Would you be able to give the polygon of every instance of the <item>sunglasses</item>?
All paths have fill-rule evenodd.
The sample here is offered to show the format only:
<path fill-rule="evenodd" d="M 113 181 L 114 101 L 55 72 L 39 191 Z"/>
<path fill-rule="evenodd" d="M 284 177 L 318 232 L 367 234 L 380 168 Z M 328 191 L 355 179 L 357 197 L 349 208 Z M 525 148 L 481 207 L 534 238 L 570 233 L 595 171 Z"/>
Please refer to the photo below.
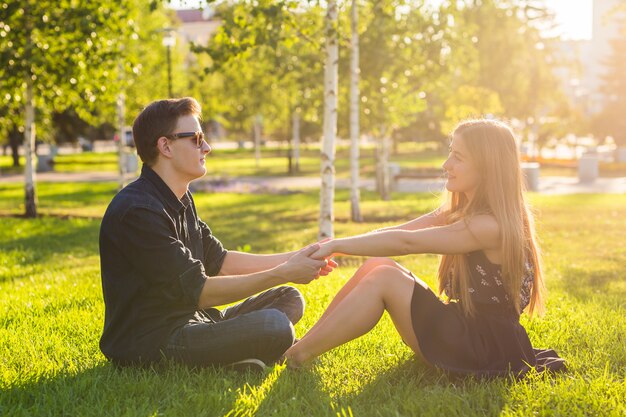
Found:
<path fill-rule="evenodd" d="M 187 132 L 175 133 L 170 135 L 166 135 L 165 137 L 172 140 L 177 139 L 183 139 L 188 138 L 192 139 L 198 149 L 202 148 L 205 136 L 202 131 L 197 131 L 195 132 Z"/>

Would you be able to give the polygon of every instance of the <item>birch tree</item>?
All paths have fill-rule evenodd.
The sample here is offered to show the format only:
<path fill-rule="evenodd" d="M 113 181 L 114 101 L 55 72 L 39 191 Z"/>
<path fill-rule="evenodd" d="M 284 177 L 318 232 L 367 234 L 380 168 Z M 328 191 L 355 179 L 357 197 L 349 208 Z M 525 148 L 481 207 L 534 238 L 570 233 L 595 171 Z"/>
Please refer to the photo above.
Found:
<path fill-rule="evenodd" d="M 115 100 L 117 75 L 116 66 L 120 56 L 120 45 L 129 42 L 134 32 L 134 16 L 137 12 L 136 0 L 126 0 L 112 3 L 105 0 L 95 0 L 78 4 L 45 0 L 24 0 L 5 3 L 0 7 L 0 77 L 3 81 L 1 89 L 10 111 L 23 114 L 25 155 L 25 217 L 37 217 L 37 203 L 34 149 L 36 134 L 36 109 L 61 111 L 71 106 L 81 118 L 88 120 L 93 117 L 94 109 L 100 105 L 112 104 Z"/>
<path fill-rule="evenodd" d="M 319 231 L 318 235 L 319 239 L 330 238 L 334 237 L 333 223 L 334 219 L 334 212 L 333 208 L 335 184 L 335 146 L 337 126 L 338 80 L 338 71 L 337 2 L 333 0 L 329 0 L 327 4 L 326 19 L 326 51 L 324 85 L 323 141 L 321 151 L 321 177 L 320 200 Z"/>
<path fill-rule="evenodd" d="M 359 142 L 360 131 L 359 126 L 359 101 L 360 97 L 359 82 L 359 45 L 358 22 L 358 11 L 357 0 L 352 0 L 351 11 L 351 54 L 350 77 L 350 134 L 351 140 L 350 159 L 351 181 L 350 195 L 351 207 L 351 220 L 357 222 L 361 222 L 362 218 L 360 209 L 359 158 L 360 153 Z"/>

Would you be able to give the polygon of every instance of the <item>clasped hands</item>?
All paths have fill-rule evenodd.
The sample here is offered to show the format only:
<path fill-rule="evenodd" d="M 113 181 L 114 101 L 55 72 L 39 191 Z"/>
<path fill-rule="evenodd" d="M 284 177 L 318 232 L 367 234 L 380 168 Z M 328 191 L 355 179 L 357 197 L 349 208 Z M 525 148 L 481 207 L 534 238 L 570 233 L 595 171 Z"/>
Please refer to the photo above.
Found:
<path fill-rule="evenodd" d="M 283 271 L 292 283 L 307 284 L 321 276 L 325 276 L 331 273 L 338 265 L 335 261 L 329 257 L 333 254 L 324 255 L 329 249 L 331 240 L 327 239 L 320 242 L 309 245 L 293 254 L 289 260 L 283 264 Z"/>

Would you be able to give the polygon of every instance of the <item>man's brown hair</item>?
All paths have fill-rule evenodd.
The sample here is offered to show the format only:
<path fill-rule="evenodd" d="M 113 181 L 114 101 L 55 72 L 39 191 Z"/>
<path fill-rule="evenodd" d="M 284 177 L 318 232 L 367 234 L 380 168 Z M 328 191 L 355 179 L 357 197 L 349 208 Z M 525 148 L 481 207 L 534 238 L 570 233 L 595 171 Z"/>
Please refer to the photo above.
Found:
<path fill-rule="evenodd" d="M 194 98 L 188 97 L 177 99 L 169 99 L 154 101 L 144 108 L 134 121 L 133 126 L 133 137 L 138 154 L 143 162 L 150 167 L 156 162 L 159 152 L 156 145 L 159 138 L 173 134 L 176 127 L 177 122 L 180 117 L 191 115 L 201 118 L 201 108 L 198 102 Z"/>

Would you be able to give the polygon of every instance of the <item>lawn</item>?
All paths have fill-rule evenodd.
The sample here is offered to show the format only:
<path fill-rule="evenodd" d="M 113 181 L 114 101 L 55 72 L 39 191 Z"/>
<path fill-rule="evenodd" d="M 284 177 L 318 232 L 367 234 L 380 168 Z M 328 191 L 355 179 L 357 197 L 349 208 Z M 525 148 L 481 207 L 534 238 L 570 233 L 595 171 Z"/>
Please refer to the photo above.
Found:
<path fill-rule="evenodd" d="M 548 291 L 547 314 L 536 319 L 522 318 L 534 346 L 555 348 L 568 362 L 569 372 L 558 375 L 531 375 L 522 380 L 504 379 L 485 381 L 451 376 L 418 362 L 402 342 L 387 316 L 370 334 L 322 356 L 312 369 L 294 372 L 278 365 L 262 375 L 238 374 L 214 368 L 194 370 L 168 364 L 151 369 L 114 369 L 97 349 L 103 318 L 97 238 L 100 218 L 117 185 L 111 183 L 89 184 L 39 184 L 40 211 L 47 214 L 33 221 L 9 215 L 21 212 L 22 189 L 20 184 L 0 184 L 0 346 L 0 416 L 201 416 L 277 415 L 281 416 L 502 415 L 626 415 L 626 379 L 626 195 L 530 196 L 537 211 L 539 235 L 543 244 Z M 317 192 L 282 195 L 254 194 L 196 194 L 199 213 L 228 248 L 249 246 L 253 252 L 265 253 L 295 249 L 314 240 L 317 232 Z M 408 219 L 435 207 L 438 201 L 430 194 L 395 194 L 392 202 L 379 202 L 373 194 L 363 193 L 362 210 L 367 222 L 358 225 L 349 222 L 348 192 L 338 191 L 336 207 L 336 233 L 340 237 Z M 330 276 L 301 287 L 308 305 L 304 319 L 295 327 L 299 336 L 312 326 L 334 294 L 358 266 L 359 258 L 341 258 L 341 266 Z M 399 259 L 431 285 L 435 284 L 436 256 L 412 256 Z"/>
<path fill-rule="evenodd" d="M 289 162 L 288 158 L 289 152 L 287 145 L 262 147 L 261 157 L 258 166 L 252 149 L 215 149 L 208 155 L 207 176 L 218 178 L 246 176 L 283 176 L 288 175 Z M 403 172 L 409 176 L 427 176 L 436 177 L 442 174 L 441 167 L 447 156 L 447 150 L 436 142 L 401 142 L 390 156 L 390 162 L 399 165 Z M 74 173 L 85 172 L 118 172 L 118 158 L 116 153 L 110 152 L 96 153 L 90 152 L 71 154 L 60 154 L 55 157 L 54 170 L 58 172 Z M 319 176 L 320 165 L 319 158 L 319 144 L 303 144 L 300 153 L 299 171 L 296 175 L 307 176 Z M 579 175 L 575 160 L 560 164 L 548 163 L 541 166 L 541 176 L 554 176 L 575 177 Z M 373 144 L 360 147 L 360 176 L 372 178 L 375 174 L 375 148 Z M 350 149 L 345 146 L 337 146 L 335 166 L 337 178 L 350 178 Z M 599 173 L 601 177 L 617 177 L 626 176 L 626 163 L 599 163 Z M 20 158 L 21 168 L 12 167 L 12 158 L 8 155 L 0 155 L 0 175 L 17 174 L 23 172 L 24 158 Z"/>
<path fill-rule="evenodd" d="M 283 147 L 263 147 L 258 167 L 252 149 L 215 149 L 208 156 L 207 175 L 211 177 L 262 176 L 288 176 L 288 148 Z M 412 170 L 427 169 L 437 175 L 446 156 L 445 152 L 435 143 L 401 143 L 397 153 L 391 156 L 391 161 L 406 169 Z M 117 154 L 110 152 L 101 153 L 85 152 L 73 154 L 60 154 L 55 157 L 54 170 L 58 172 L 118 172 Z M 302 145 L 300 156 L 300 170 L 296 175 L 311 176 L 319 176 L 320 165 L 319 145 Z M 375 171 L 375 151 L 373 146 L 363 146 L 360 157 L 361 175 L 373 178 Z M 338 146 L 335 165 L 337 176 L 346 178 L 350 177 L 350 150 L 345 146 Z M 13 160 L 7 155 L 0 155 L 0 174 L 15 174 L 23 172 L 23 168 L 15 168 L 11 166 Z M 24 166 L 24 158 L 20 157 L 20 164 Z"/>
<path fill-rule="evenodd" d="M 110 152 L 97 153 L 91 152 L 82 152 L 84 153 L 58 154 L 54 159 L 54 170 L 60 172 L 91 172 L 95 171 L 104 172 L 117 172 L 118 168 L 118 157 L 116 153 Z M 12 157 L 3 154 L 0 158 L 0 172 L 4 174 L 15 174 L 23 172 L 23 168 L 18 168 L 12 167 Z M 20 166 L 24 167 L 24 157 L 20 156 Z"/>

